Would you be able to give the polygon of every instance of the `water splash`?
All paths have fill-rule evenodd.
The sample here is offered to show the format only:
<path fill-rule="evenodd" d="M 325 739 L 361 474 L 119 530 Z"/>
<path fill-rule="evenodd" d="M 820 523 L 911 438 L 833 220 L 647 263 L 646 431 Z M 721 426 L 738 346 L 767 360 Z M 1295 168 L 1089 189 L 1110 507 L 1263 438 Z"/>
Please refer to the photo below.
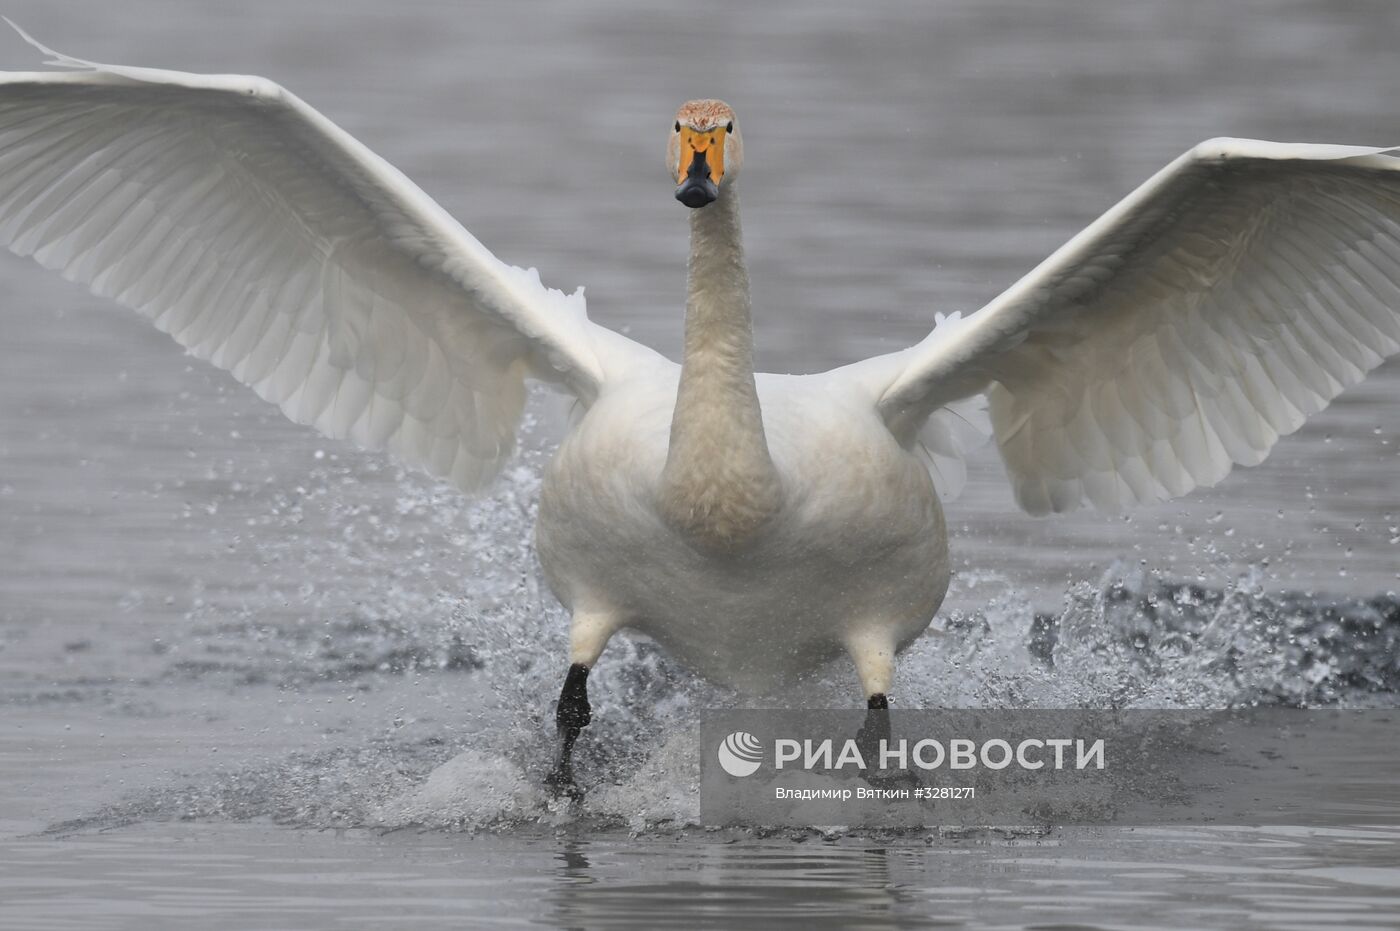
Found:
<path fill-rule="evenodd" d="M 269 574 L 239 600 L 200 599 L 189 613 L 188 637 L 170 647 L 161 681 L 199 680 L 202 688 L 259 689 L 318 702 L 323 691 L 353 683 L 370 706 L 391 681 L 464 677 L 482 701 L 465 719 L 438 728 L 338 735 L 338 747 L 193 774 L 62 827 L 62 831 L 149 819 L 267 819 L 297 826 L 514 830 L 584 823 L 642 831 L 689 825 L 698 820 L 698 724 L 706 709 L 742 705 L 741 700 L 692 676 L 644 639 L 618 638 L 589 679 L 595 717 L 580 746 L 576 769 L 588 795 L 578 804 L 550 799 L 539 789 L 553 752 L 552 706 L 563 675 L 567 618 L 539 579 L 532 547 L 541 457 L 527 450 L 487 498 L 470 502 L 429 480 L 382 466 L 376 480 L 393 484 L 392 508 L 355 491 L 367 476 L 328 460 L 313 482 L 291 492 L 266 491 L 268 520 L 283 532 L 257 535 Z M 1400 598 L 1343 599 L 1265 592 L 1257 572 L 1220 589 L 1156 580 L 1140 569 L 1114 567 L 1095 584 L 1072 585 L 1058 614 L 1040 614 L 1014 597 L 987 601 L 981 610 L 944 616 L 901 659 L 897 699 L 903 707 L 1090 708 L 1216 708 L 1252 705 L 1394 705 L 1400 695 Z M 795 707 L 848 707 L 853 689 L 849 670 L 838 666 L 819 672 L 788 696 Z M 279 602 L 295 604 L 295 611 L 268 610 Z"/>
<path fill-rule="evenodd" d="M 195 777 L 181 785 L 148 793 L 61 829 L 165 819 L 269 819 L 296 826 L 510 830 L 587 825 L 640 832 L 681 828 L 698 822 L 698 724 L 705 709 L 738 703 L 736 698 L 691 677 L 645 641 L 621 641 L 592 681 L 596 721 L 580 744 L 577 771 L 588 792 L 581 802 L 553 800 L 539 789 L 553 749 L 549 699 L 558 688 L 558 666 L 536 640 L 547 613 L 536 587 L 519 578 L 514 596 L 486 617 L 469 601 L 456 607 L 452 630 L 470 636 L 471 664 L 417 663 L 415 676 L 466 675 L 478 682 L 481 694 L 494 696 L 471 721 L 447 736 L 380 735 L 367 742 Z M 1059 615 L 1036 615 L 1027 605 L 999 604 L 992 612 L 951 615 L 903 657 L 901 677 L 906 706 L 1162 708 L 1236 707 L 1247 705 L 1395 705 L 1400 690 L 1400 601 L 1392 596 L 1347 601 L 1263 592 L 1253 576 L 1220 590 L 1127 577 L 1115 569 L 1097 584 L 1072 586 Z M 838 671 L 804 684 L 800 704 L 841 706 L 849 689 Z M 438 631 L 403 628 L 387 638 L 413 655 L 429 655 L 441 644 Z M 338 675 L 367 675 L 371 690 L 397 669 L 333 663 Z M 327 628 L 331 640 L 359 643 L 365 631 L 353 625 Z M 334 643 L 316 645 L 317 656 L 351 651 Z"/>

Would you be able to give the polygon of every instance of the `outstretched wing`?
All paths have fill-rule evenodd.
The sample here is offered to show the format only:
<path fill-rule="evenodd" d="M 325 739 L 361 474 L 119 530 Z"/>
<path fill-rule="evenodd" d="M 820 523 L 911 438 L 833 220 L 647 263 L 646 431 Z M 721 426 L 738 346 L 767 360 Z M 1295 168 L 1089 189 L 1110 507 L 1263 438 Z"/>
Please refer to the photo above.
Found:
<path fill-rule="evenodd" d="M 0 243 L 141 312 L 197 356 L 229 371 L 295 420 L 335 437 L 387 450 L 470 491 L 489 480 L 513 449 L 527 375 L 555 382 L 589 403 L 611 374 L 659 362 L 657 354 L 587 320 L 582 293 L 568 295 L 543 287 L 536 273 L 503 264 L 405 176 L 291 93 L 260 77 L 204 75 L 88 63 L 43 49 L 70 72 L 0 73 Z"/>
<path fill-rule="evenodd" d="M 1384 149 L 1217 139 L 1200 144 L 1170 164 L 984 308 L 953 326 L 941 327 L 919 346 L 864 363 L 884 378 L 878 408 L 897 435 L 910 436 L 931 413 L 954 401 L 986 390 L 995 437 L 1022 507 L 1032 513 L 1071 510 L 1087 500 L 1105 511 L 1175 497 L 1222 479 L 1235 464 L 1257 465 L 1278 440 L 1400 348 L 1400 160 Z"/>

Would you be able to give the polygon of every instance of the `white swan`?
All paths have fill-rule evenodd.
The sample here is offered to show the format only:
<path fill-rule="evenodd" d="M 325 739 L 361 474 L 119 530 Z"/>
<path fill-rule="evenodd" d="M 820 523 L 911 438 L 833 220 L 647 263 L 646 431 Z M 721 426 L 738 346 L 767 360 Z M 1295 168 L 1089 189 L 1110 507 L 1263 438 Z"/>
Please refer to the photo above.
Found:
<path fill-rule="evenodd" d="M 668 163 L 692 227 L 682 365 L 587 320 L 582 297 L 545 289 L 535 273 L 505 266 L 405 177 L 288 91 L 257 77 L 201 75 L 87 63 L 45 50 L 67 73 L 6 73 L 0 81 L 0 241 L 142 313 L 196 355 L 228 370 L 299 423 L 396 455 L 470 491 L 486 483 L 511 453 L 528 377 L 576 395 L 582 411 L 544 477 L 538 528 L 538 553 L 552 588 L 572 613 L 570 670 L 558 708 L 562 751 L 553 781 L 571 785 L 570 748 L 589 717 L 586 673 L 619 628 L 642 630 L 701 673 L 742 688 L 767 690 L 843 651 L 852 658 L 870 708 L 884 708 L 897 653 L 929 624 L 950 577 L 939 493 L 956 494 L 984 392 L 993 432 L 1023 508 L 1037 514 L 1091 504 L 1109 510 L 1177 496 L 1263 459 L 1274 443 L 1400 346 L 1400 162 L 1381 149 L 1216 139 L 1183 154 L 985 308 L 943 321 L 919 346 L 814 376 L 753 375 L 750 307 L 735 187 L 744 154 L 732 109 L 716 100 L 685 104 L 671 129 Z"/>

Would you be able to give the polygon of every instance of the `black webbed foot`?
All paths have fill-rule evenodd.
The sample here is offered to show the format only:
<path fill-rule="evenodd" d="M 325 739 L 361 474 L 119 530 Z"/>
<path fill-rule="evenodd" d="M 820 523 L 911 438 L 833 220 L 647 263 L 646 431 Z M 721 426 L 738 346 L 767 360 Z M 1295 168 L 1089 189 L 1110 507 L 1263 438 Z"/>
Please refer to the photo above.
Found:
<path fill-rule="evenodd" d="M 544 781 L 546 788 L 553 797 L 580 798 L 583 792 L 576 784 L 572 768 L 572 754 L 579 732 L 591 722 L 591 708 L 587 695 L 588 666 L 576 662 L 568 670 L 555 713 L 559 742 L 555 765 Z"/>
<path fill-rule="evenodd" d="M 881 741 L 889 741 L 891 734 L 888 699 L 882 692 L 869 697 L 867 704 L 868 710 L 864 723 L 856 734 L 857 747 L 869 767 L 878 766 Z"/>

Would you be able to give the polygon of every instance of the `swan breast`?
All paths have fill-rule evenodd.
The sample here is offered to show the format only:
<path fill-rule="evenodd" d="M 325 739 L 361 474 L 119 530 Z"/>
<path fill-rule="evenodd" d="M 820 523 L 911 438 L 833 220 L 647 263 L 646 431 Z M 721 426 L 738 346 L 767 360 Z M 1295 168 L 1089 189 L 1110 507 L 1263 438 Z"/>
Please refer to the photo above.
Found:
<path fill-rule="evenodd" d="M 770 450 L 782 483 L 782 509 L 752 546 L 739 555 L 722 556 L 696 549 L 662 519 L 656 503 L 665 461 L 675 386 L 651 385 L 601 398 L 562 444 L 544 479 L 537 536 L 540 558 L 550 585 L 566 607 L 616 615 L 620 623 L 651 635 L 690 666 L 713 679 L 757 691 L 809 669 L 814 657 L 835 654 L 852 623 L 886 624 L 901 647 L 923 630 L 940 604 L 948 583 L 946 532 L 938 498 L 923 462 L 899 445 L 874 413 L 818 376 L 759 376 L 757 381 Z"/>

